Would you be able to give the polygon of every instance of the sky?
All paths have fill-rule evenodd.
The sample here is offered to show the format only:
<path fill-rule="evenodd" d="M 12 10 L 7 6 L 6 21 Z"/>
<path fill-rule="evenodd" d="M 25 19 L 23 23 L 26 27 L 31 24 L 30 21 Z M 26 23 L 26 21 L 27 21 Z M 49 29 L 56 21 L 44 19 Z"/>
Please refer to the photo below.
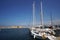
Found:
<path fill-rule="evenodd" d="M 48 23 L 51 19 L 50 16 L 51 13 L 52 15 L 52 20 L 60 20 L 60 0 L 4 0 L 0 0 L 0 25 L 6 26 L 13 25 L 18 25 L 16 26 L 21 25 L 32 25 L 33 21 L 33 10 L 32 12 L 33 6 L 32 7 L 33 1 L 35 1 L 35 10 L 36 20 L 36 24 L 40 24 L 40 8 L 41 10 L 40 6 L 40 2 L 42 1 L 43 7 L 43 14 L 44 20 L 44 24 Z"/>

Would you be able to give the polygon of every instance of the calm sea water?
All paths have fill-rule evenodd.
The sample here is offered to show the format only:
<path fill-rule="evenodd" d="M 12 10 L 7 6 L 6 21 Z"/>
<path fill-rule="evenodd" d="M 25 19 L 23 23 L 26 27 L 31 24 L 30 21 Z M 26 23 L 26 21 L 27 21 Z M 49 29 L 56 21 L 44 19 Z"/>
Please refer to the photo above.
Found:
<path fill-rule="evenodd" d="M 19 28 L 21 29 L 17 28 L 15 29 L 0 29 L 0 40 L 41 40 L 39 39 L 33 39 L 31 36 L 30 30 L 27 28 Z M 54 32 L 57 32 L 58 35 L 60 32 L 60 30 Z"/>
<path fill-rule="evenodd" d="M 27 28 L 19 28 L 21 29 L 17 28 L 15 29 L 1 29 L 0 32 L 0 40 L 34 40 L 30 37 L 31 35 L 30 34 L 30 30 Z"/>

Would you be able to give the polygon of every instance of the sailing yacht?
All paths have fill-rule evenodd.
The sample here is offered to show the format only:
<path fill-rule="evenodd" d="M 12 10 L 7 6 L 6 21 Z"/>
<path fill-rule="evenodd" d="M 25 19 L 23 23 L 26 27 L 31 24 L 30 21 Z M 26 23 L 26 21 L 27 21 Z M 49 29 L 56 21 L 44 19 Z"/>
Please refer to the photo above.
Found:
<path fill-rule="evenodd" d="M 50 40 L 56 40 L 56 39 L 55 35 L 54 37 L 55 33 L 51 27 L 47 28 L 44 28 L 43 21 L 43 15 L 42 4 L 42 0 L 41 3 L 41 14 L 40 12 L 41 16 L 40 14 L 41 18 L 41 25 L 37 26 L 39 27 L 34 27 L 35 15 L 35 0 L 33 3 L 33 27 L 31 29 L 31 36 L 32 34 L 33 38 L 44 39 L 48 38 Z"/>

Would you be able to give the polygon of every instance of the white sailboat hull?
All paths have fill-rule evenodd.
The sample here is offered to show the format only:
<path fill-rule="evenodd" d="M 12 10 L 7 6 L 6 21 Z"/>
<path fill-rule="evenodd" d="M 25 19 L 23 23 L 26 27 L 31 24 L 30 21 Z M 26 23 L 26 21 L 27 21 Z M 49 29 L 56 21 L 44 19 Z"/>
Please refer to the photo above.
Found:
<path fill-rule="evenodd" d="M 52 35 L 45 33 L 46 32 L 43 33 L 36 31 L 31 30 L 31 34 L 33 37 L 34 38 L 39 38 L 40 39 L 41 38 L 42 40 L 44 34 L 45 39 L 48 38 L 50 40 L 56 40 L 56 37 Z"/>

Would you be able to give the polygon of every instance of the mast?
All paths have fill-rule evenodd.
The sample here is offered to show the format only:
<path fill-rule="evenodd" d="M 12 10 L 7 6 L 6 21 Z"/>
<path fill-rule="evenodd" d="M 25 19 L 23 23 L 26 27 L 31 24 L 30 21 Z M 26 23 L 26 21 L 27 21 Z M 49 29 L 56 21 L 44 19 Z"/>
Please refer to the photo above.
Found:
<path fill-rule="evenodd" d="M 40 15 L 41 19 L 41 23 L 42 27 L 44 25 L 43 22 L 43 9 L 42 4 L 42 0 L 41 0 L 41 4 L 40 2 L 41 7 L 41 11 Z M 45 27 L 43 27 L 43 28 L 44 28 Z"/>
<path fill-rule="evenodd" d="M 35 1 L 33 1 L 33 27 L 36 23 L 35 22 Z"/>
<path fill-rule="evenodd" d="M 52 13 L 50 13 L 51 21 L 51 26 L 53 26 L 52 15 Z"/>

